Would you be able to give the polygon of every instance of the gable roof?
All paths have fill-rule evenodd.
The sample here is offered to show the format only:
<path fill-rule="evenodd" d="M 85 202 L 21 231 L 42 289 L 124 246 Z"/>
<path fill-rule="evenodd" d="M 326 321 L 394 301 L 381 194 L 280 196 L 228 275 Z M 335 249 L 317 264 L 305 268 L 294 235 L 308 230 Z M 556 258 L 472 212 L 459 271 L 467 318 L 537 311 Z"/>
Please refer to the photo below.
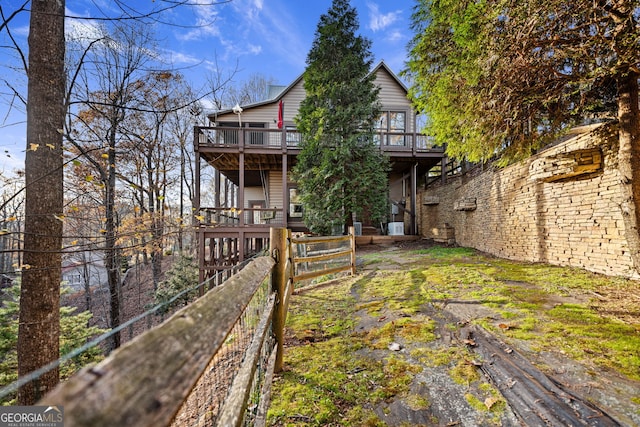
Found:
<path fill-rule="evenodd" d="M 406 86 L 393 71 L 389 68 L 387 64 L 386 64 L 383 59 L 371 72 L 371 74 L 377 74 L 378 70 L 382 68 L 389 74 L 404 91 L 404 92 L 408 94 L 408 89 Z"/>
<path fill-rule="evenodd" d="M 270 88 L 268 94 L 269 98 L 265 100 L 248 104 L 242 107 L 244 110 L 277 103 L 294 87 L 304 78 L 304 71 L 292 83 L 287 86 L 274 86 Z M 370 74 L 376 74 L 380 69 L 384 69 L 402 89 L 405 93 L 409 93 L 407 87 L 389 67 L 382 59 L 371 71 Z M 217 116 L 221 116 L 226 114 L 233 113 L 233 108 L 227 108 L 208 115 L 208 117 L 211 119 Z"/>

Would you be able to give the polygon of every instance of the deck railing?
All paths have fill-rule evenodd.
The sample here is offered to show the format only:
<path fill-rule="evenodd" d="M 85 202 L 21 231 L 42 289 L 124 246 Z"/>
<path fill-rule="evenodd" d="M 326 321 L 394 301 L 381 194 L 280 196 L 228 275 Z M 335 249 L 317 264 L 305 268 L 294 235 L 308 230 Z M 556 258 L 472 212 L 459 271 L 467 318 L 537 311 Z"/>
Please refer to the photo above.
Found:
<path fill-rule="evenodd" d="M 239 148 L 244 150 L 259 149 L 282 149 L 289 148 L 294 149 L 298 148 L 301 141 L 301 135 L 296 129 L 269 129 L 246 127 L 241 128 L 235 127 L 196 127 L 196 141 L 200 147 Z M 431 137 L 420 133 L 398 132 L 376 132 L 374 136 L 374 141 L 384 152 L 444 152 L 443 147 L 435 146 Z"/>
<path fill-rule="evenodd" d="M 284 226 L 284 219 L 285 211 L 282 207 L 264 208 L 248 208 L 244 209 L 234 208 L 223 208 L 201 207 L 199 211 L 198 219 L 201 225 L 206 226 L 221 226 L 234 227 L 238 226 L 249 227 L 253 226 L 268 227 L 275 227 Z"/>
<path fill-rule="evenodd" d="M 272 227 L 270 235 L 270 254 L 253 260 L 235 275 L 174 315 L 161 325 L 142 334 L 118 349 L 96 366 L 85 368 L 43 398 L 38 404 L 64 407 L 64 426 L 153 426 L 212 425 L 219 426 L 264 425 L 269 404 L 270 388 L 273 373 L 283 369 L 284 329 L 290 297 L 293 291 L 294 281 L 312 277 L 309 268 L 316 268 L 315 276 L 342 271 L 355 271 L 355 242 L 353 236 L 329 238 L 291 238 L 290 230 Z M 326 246 L 337 242 L 346 242 L 350 249 Z M 300 264 L 305 264 L 306 273 L 296 274 Z"/>

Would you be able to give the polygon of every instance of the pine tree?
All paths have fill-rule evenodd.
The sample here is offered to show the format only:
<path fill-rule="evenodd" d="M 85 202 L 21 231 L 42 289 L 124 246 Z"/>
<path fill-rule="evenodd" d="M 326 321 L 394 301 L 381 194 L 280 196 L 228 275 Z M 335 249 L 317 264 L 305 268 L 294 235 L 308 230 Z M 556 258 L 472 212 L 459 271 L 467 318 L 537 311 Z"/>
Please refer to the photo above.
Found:
<path fill-rule="evenodd" d="M 383 218 L 386 212 L 387 200 L 387 172 L 390 164 L 374 143 L 374 126 L 381 113 L 378 98 L 379 89 L 374 84 L 375 76 L 370 73 L 372 58 L 369 40 L 356 34 L 359 27 L 357 13 L 347 0 L 335 0 L 327 13 L 321 16 L 312 46 L 307 58 L 307 67 L 304 74 L 304 85 L 306 97 L 301 104 L 296 120 L 297 126 L 302 135 L 301 149 L 294 172 L 305 210 L 304 221 L 311 231 L 326 235 L 336 227 L 352 223 L 353 218 L 368 214 L 374 223 Z"/>
<path fill-rule="evenodd" d="M 3 290 L 0 297 L 0 386 L 7 386 L 18 379 L 18 357 L 17 352 L 18 330 L 18 317 L 20 302 L 20 279 L 16 279 L 11 286 Z M 86 344 L 90 339 L 107 331 L 94 326 L 89 326 L 93 314 L 89 311 L 77 312 L 76 307 L 60 306 L 59 311 L 60 320 L 59 355 L 61 357 Z M 98 362 L 104 358 L 101 347 L 96 346 L 65 362 L 60 369 L 60 374 L 63 379 L 68 378 L 81 368 L 89 364 Z M 7 396 L 0 403 L 4 405 L 17 404 L 15 393 Z"/>
<path fill-rule="evenodd" d="M 170 270 L 166 273 L 166 280 L 160 282 L 156 291 L 154 299 L 156 305 L 163 305 L 162 309 L 159 310 L 160 314 L 164 314 L 170 310 L 181 305 L 185 306 L 198 295 L 198 267 L 192 256 L 181 254 Z"/>

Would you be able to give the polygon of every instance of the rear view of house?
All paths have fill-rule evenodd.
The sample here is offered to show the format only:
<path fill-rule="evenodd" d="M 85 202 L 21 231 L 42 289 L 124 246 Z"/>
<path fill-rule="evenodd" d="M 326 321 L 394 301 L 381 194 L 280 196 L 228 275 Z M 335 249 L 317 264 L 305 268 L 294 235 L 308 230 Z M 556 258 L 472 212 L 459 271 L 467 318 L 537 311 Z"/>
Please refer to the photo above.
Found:
<path fill-rule="evenodd" d="M 302 75 L 287 87 L 276 87 L 265 101 L 221 111 L 209 116 L 211 126 L 196 128 L 194 144 L 198 160 L 196 164 L 196 198 L 194 206 L 197 213 L 200 268 L 202 279 L 218 271 L 225 270 L 265 247 L 270 227 L 281 227 L 300 232 L 308 231 L 304 224 L 304 206 L 299 203 L 296 183 L 291 179 L 291 170 L 296 163 L 301 136 L 296 129 L 294 118 L 305 95 Z M 433 147 L 426 136 L 417 133 L 415 113 L 407 97 L 407 88 L 382 61 L 371 71 L 376 75 L 375 84 L 380 87 L 379 99 L 383 112 L 377 123 L 376 145 L 390 158 L 392 167 L 389 173 L 389 211 L 387 224 L 372 224 L 362 217 L 360 225 L 364 231 L 395 234 L 418 234 L 416 217 L 416 194 L 419 178 L 435 166 L 440 166 L 444 157 L 443 147 Z"/>

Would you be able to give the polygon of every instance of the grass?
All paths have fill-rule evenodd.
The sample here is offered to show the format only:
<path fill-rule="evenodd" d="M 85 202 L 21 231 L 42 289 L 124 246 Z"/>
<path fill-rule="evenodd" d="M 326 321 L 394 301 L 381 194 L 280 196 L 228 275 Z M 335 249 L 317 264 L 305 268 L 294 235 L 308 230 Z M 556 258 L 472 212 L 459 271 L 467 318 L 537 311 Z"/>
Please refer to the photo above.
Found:
<path fill-rule="evenodd" d="M 489 257 L 470 249 L 435 247 L 406 253 L 411 263 L 398 264 L 397 268 L 376 268 L 377 264 L 387 266 L 392 262 L 379 254 L 368 254 L 365 263 L 373 273 L 346 279 L 296 295 L 292 300 L 286 331 L 291 340 L 285 351 L 286 370 L 276 380 L 269 416 L 269 424 L 288 426 L 309 425 L 374 426 L 385 425 L 375 410 L 394 398 L 403 398 L 413 410 L 428 410 L 430 403 L 425 397 L 409 392 L 414 376 L 424 369 L 445 367 L 453 382 L 468 388 L 465 397 L 470 407 L 485 412 L 495 425 L 507 405 L 498 392 L 483 380 L 472 360 L 474 355 L 461 344 L 441 345 L 434 311 L 452 301 L 474 301 L 494 311 L 501 320 L 481 319 L 476 321 L 508 342 L 526 340 L 530 349 L 560 352 L 597 370 L 614 371 L 635 380 L 640 380 L 640 327 L 636 324 L 621 321 L 610 314 L 593 296 L 601 289 L 638 289 L 638 282 L 598 275 L 581 270 L 538 264 L 520 263 Z M 388 352 L 387 347 L 394 342 L 400 343 L 408 351 L 400 353 Z M 358 315 L 373 319 L 364 331 L 355 331 L 361 320 Z M 443 324 L 441 331 L 455 333 L 460 325 Z"/>

